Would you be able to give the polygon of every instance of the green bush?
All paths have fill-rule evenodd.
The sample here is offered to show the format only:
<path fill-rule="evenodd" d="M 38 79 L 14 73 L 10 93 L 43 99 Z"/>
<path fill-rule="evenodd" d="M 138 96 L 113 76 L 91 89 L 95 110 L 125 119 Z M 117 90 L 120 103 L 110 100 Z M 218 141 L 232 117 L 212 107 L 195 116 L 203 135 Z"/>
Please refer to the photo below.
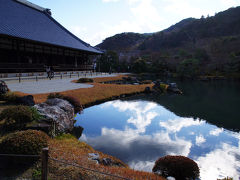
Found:
<path fill-rule="evenodd" d="M 62 99 L 67 101 L 71 104 L 72 104 L 74 108 L 74 112 L 76 113 L 80 113 L 82 110 L 83 109 L 81 104 L 79 100 L 76 98 L 72 96 L 69 96 L 63 95 L 59 93 L 50 93 L 47 98 L 50 99 L 57 98 Z"/>
<path fill-rule="evenodd" d="M 160 158 L 156 161 L 154 166 L 152 170 L 155 174 L 156 173 L 160 172 L 161 175 L 165 177 L 171 176 L 178 180 L 179 179 L 195 179 L 199 177 L 199 168 L 196 162 L 195 162 L 189 158 L 182 156 L 171 156 L 170 155 Z"/>
<path fill-rule="evenodd" d="M 37 110 L 37 109 L 33 107 L 29 107 L 31 111 L 32 115 L 32 121 L 38 121 L 44 118 L 42 117 L 44 116 L 40 115 L 40 114 Z"/>
<path fill-rule="evenodd" d="M 59 140 L 68 139 L 75 139 L 77 138 L 73 135 L 68 133 L 69 134 L 62 134 L 55 137 L 55 139 Z"/>
<path fill-rule="evenodd" d="M 33 155 L 37 155 L 41 153 L 42 149 L 43 148 L 48 146 L 48 139 L 49 139 L 48 135 L 41 131 L 31 130 L 27 130 L 25 131 L 20 131 L 6 135 L 2 140 L 0 143 L 0 153 L 3 154 L 16 154 Z"/>
<path fill-rule="evenodd" d="M 81 78 L 77 80 L 77 83 L 90 83 L 94 82 L 93 79 L 89 78 Z"/>
<path fill-rule="evenodd" d="M 16 93 L 11 92 L 7 92 L 7 93 L 0 95 L 0 100 L 7 101 L 5 102 L 11 103 L 15 103 L 13 104 L 18 103 L 19 103 L 19 100 L 20 96 L 15 94 Z"/>
<path fill-rule="evenodd" d="M 32 111 L 30 107 L 26 106 L 18 105 L 20 106 L 15 106 L 7 108 L 2 111 L 0 115 L 0 121 L 4 121 L 2 128 L 7 131 L 16 130 L 20 130 L 25 127 L 26 123 L 33 121 L 33 115 Z M 34 116 L 36 116 L 36 111 L 35 114 Z"/>

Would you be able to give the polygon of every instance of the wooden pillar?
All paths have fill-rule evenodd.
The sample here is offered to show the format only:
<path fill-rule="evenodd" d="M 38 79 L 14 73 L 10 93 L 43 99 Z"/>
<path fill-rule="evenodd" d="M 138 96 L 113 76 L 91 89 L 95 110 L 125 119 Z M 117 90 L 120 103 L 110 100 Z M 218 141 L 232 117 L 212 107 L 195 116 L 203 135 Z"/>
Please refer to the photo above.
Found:
<path fill-rule="evenodd" d="M 78 64 L 77 60 L 78 60 L 76 56 L 76 54 L 74 58 L 75 58 L 75 68 L 79 67 L 78 66 Z"/>
<path fill-rule="evenodd" d="M 47 148 L 43 148 L 42 150 L 42 154 L 41 159 L 42 157 L 42 169 L 41 180 L 47 180 L 48 172 L 48 150 L 49 152 L 48 146 Z"/>

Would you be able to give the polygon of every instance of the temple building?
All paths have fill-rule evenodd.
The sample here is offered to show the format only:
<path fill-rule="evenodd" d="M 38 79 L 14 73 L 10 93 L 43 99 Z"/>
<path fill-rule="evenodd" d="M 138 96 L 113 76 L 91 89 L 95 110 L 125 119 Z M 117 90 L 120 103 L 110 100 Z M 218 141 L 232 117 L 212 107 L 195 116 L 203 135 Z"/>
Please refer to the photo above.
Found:
<path fill-rule="evenodd" d="M 56 71 L 71 71 L 92 70 L 93 66 L 90 60 L 92 56 L 100 55 L 102 52 L 89 45 L 71 33 L 54 19 L 51 15 L 50 9 L 43 8 L 25 0 L 0 0 L 0 73 L 10 73 L 33 72 L 38 72 L 45 71 L 46 66 L 53 66 Z"/>

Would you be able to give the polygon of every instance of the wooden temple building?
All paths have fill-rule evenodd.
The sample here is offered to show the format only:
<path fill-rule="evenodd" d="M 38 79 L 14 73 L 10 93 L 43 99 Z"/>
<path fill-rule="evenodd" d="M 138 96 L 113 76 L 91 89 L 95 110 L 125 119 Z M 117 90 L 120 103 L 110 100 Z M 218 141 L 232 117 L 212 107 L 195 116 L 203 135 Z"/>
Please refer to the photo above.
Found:
<path fill-rule="evenodd" d="M 83 41 L 71 33 L 54 19 L 51 15 L 51 11 L 48 9 L 40 7 L 25 0 L 0 0 L 0 73 L 10 73 L 33 72 L 40 72 L 45 71 L 46 66 L 53 66 L 55 71 L 70 71 L 93 70 L 92 62 L 90 62 L 91 56 L 95 56 L 101 54 L 101 52 Z"/>

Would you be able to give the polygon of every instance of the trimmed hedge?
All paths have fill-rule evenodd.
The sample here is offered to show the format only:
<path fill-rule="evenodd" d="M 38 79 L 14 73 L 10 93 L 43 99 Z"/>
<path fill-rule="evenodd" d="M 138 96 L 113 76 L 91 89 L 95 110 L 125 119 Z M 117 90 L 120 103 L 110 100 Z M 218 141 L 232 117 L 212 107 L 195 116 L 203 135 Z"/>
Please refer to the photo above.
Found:
<path fill-rule="evenodd" d="M 20 96 L 15 94 L 16 93 L 10 92 L 6 92 L 8 93 L 2 94 L 0 96 L 0 100 L 6 101 L 8 103 L 13 103 L 14 104 L 19 103 L 19 100 Z"/>
<path fill-rule="evenodd" d="M 182 156 L 173 156 L 167 155 L 169 156 L 162 157 L 157 160 L 152 170 L 155 173 L 159 173 L 163 176 L 166 177 L 171 176 L 177 179 L 177 180 L 186 179 L 194 179 L 198 178 L 200 174 L 199 169 L 199 168 L 196 162 L 195 162 L 189 158 Z"/>
<path fill-rule="evenodd" d="M 61 99 L 68 101 L 69 103 L 73 105 L 74 109 L 75 114 L 76 113 L 80 113 L 83 109 L 83 108 L 79 100 L 76 98 L 72 96 L 69 96 L 63 95 L 59 93 L 50 93 L 47 98 L 50 99 L 58 98 Z"/>
<path fill-rule="evenodd" d="M 77 83 L 90 83 L 94 82 L 94 80 L 90 78 L 81 78 L 77 80 Z"/>
<path fill-rule="evenodd" d="M 26 123 L 33 121 L 33 114 L 31 109 L 27 106 L 26 106 L 18 105 L 20 106 L 15 106 L 7 108 L 2 111 L 0 115 L 0 121 L 4 120 L 3 129 L 8 131 L 9 130 L 19 130 L 25 127 Z"/>
<path fill-rule="evenodd" d="M 48 146 L 48 139 L 49 139 L 48 135 L 41 131 L 31 130 L 28 130 L 24 131 L 20 131 L 13 133 L 11 133 L 5 136 L 0 143 L 0 153 L 5 154 L 16 154 L 33 155 L 37 155 L 41 153 L 42 149 L 43 148 Z"/>

